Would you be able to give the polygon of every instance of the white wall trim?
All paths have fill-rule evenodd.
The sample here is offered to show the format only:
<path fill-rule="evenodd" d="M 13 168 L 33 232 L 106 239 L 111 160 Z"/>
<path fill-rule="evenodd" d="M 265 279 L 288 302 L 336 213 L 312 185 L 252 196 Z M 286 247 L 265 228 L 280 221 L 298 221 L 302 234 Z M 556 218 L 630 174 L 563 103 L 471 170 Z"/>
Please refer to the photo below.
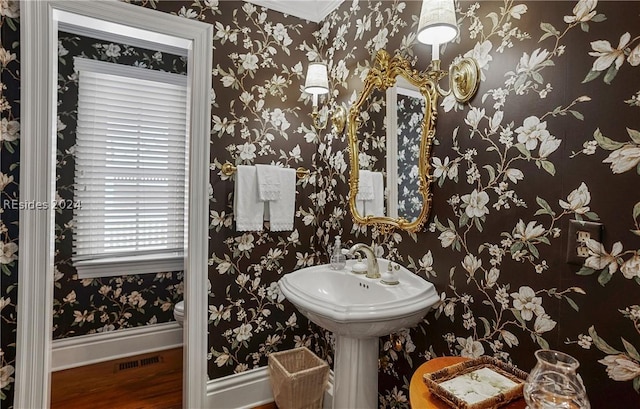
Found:
<path fill-rule="evenodd" d="M 168 32 L 177 37 L 183 36 L 191 39 L 191 47 L 188 52 L 188 75 L 190 83 L 190 128 L 191 136 L 189 148 L 188 232 L 184 282 L 185 294 L 184 344 L 183 355 L 184 364 L 183 379 L 183 398 L 182 407 L 187 408 L 197 408 L 202 407 L 206 398 L 208 340 L 208 288 L 209 200 L 208 193 L 209 181 L 211 113 L 212 66 L 213 56 L 213 25 L 187 19 L 192 25 L 174 24 Z M 177 21 L 185 19 L 177 17 Z"/>
<path fill-rule="evenodd" d="M 313 22 L 318 23 L 323 20 L 326 16 L 338 7 L 345 0 L 246 0 L 256 5 L 268 8 L 285 14 L 293 16 Z"/>
<path fill-rule="evenodd" d="M 176 321 L 166 323 L 130 328 L 120 330 L 73 337 L 56 340 L 52 341 L 52 368 L 53 372 L 106 361 L 181 347 L 183 343 L 183 333 L 182 328 Z"/>
<path fill-rule="evenodd" d="M 15 409 L 49 407 L 51 350 L 53 287 L 53 210 L 24 210 L 19 213 L 20 230 L 18 270 L 18 284 L 15 394 L 13 403 Z M 57 39 L 49 5 L 43 2 L 21 2 L 20 7 L 21 85 L 20 176 L 19 197 L 21 202 L 52 203 L 55 179 L 51 175 L 55 165 L 55 133 L 54 116 L 55 108 L 53 86 L 57 73 L 51 38 Z"/>
<path fill-rule="evenodd" d="M 326 0 L 324 1 L 316 1 L 316 14 L 318 18 L 318 23 L 324 19 L 332 12 L 338 8 L 345 0 Z"/>
<path fill-rule="evenodd" d="M 99 24 L 84 24 L 81 17 L 78 22 L 73 24 L 62 22 L 59 25 L 59 30 L 78 35 L 95 38 L 99 38 L 104 41 L 128 44 L 132 46 L 149 49 L 186 57 L 187 53 L 184 47 L 177 46 L 166 42 L 156 42 L 148 39 L 124 35 L 107 31 L 103 31 L 98 29 L 104 22 L 99 20 L 93 20 Z"/>
<path fill-rule="evenodd" d="M 274 401 L 269 375 L 268 367 L 264 366 L 259 368 L 209 381 L 207 384 L 207 396 L 205 408 L 216 409 L 248 409 Z M 333 395 L 334 373 L 330 370 L 329 377 L 328 386 L 325 392 L 323 403 L 323 409 L 332 409 Z"/>

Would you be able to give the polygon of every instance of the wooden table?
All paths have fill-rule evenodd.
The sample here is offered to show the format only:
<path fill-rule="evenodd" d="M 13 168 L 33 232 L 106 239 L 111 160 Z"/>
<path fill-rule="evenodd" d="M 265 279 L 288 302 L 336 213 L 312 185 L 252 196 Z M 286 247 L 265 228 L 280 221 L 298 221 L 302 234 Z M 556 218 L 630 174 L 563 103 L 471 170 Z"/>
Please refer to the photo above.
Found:
<path fill-rule="evenodd" d="M 453 365 L 468 360 L 468 358 L 450 356 L 448 357 L 438 357 L 430 360 L 418 367 L 411 378 L 409 391 L 410 405 L 412 409 L 451 409 L 451 407 L 443 401 L 431 394 L 423 380 L 423 374 L 433 372 L 448 366 Z M 526 402 L 521 398 L 504 407 L 506 409 L 526 409 Z"/>

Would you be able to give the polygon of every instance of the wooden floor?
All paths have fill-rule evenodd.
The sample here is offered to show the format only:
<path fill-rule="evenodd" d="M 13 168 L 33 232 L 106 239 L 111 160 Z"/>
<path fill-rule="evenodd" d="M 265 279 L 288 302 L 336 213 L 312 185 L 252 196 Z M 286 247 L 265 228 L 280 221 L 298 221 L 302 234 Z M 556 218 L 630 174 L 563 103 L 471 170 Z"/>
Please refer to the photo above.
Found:
<path fill-rule="evenodd" d="M 168 350 L 126 358 L 52 373 L 51 409 L 57 409 L 172 409 L 180 409 L 182 400 L 182 348 Z"/>
<path fill-rule="evenodd" d="M 168 350 L 126 358 L 52 373 L 52 384 L 51 409 L 182 409 L 182 348 Z M 274 403 L 259 406 L 253 409 L 278 409 Z"/>

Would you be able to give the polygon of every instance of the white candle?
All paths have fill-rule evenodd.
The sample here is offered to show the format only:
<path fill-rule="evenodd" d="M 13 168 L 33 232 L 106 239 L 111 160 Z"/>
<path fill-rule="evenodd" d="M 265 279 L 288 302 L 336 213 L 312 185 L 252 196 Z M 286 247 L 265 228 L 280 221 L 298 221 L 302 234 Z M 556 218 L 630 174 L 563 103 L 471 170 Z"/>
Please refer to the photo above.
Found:
<path fill-rule="evenodd" d="M 439 43 L 434 43 L 436 44 L 432 44 L 432 61 L 439 60 Z"/>

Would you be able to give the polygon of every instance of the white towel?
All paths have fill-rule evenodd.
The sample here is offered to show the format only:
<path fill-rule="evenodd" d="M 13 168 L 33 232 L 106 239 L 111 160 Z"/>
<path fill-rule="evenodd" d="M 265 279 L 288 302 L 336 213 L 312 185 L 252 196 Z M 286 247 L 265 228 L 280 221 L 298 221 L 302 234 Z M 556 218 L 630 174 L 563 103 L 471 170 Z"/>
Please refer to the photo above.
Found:
<path fill-rule="evenodd" d="M 254 166 L 238 165 L 235 177 L 234 206 L 234 217 L 236 221 L 236 231 L 263 231 L 263 216 L 264 202 L 260 201 L 258 193 L 256 169 Z"/>
<path fill-rule="evenodd" d="M 374 197 L 373 172 L 366 170 L 359 170 L 358 185 L 358 192 L 356 196 L 356 200 L 364 200 L 362 201 L 372 200 Z"/>
<path fill-rule="evenodd" d="M 270 221 L 270 231 L 282 231 L 293 230 L 294 223 L 295 209 L 296 181 L 296 170 L 289 168 L 279 168 L 280 192 L 280 197 L 276 200 L 265 202 L 265 214 L 269 216 L 264 219 Z"/>
<path fill-rule="evenodd" d="M 372 178 L 373 194 L 373 198 L 370 200 L 364 200 L 364 209 L 365 215 L 380 216 L 385 216 L 384 203 L 384 180 L 382 172 L 371 172 Z"/>
<path fill-rule="evenodd" d="M 280 176 L 279 172 L 281 168 L 277 166 L 256 164 L 257 174 L 258 191 L 260 200 L 265 201 L 270 201 L 279 199 L 280 195 Z"/>
<path fill-rule="evenodd" d="M 361 200 L 358 200 L 356 197 L 356 209 L 358 213 L 361 217 L 364 217 L 365 215 L 365 201 Z"/>

